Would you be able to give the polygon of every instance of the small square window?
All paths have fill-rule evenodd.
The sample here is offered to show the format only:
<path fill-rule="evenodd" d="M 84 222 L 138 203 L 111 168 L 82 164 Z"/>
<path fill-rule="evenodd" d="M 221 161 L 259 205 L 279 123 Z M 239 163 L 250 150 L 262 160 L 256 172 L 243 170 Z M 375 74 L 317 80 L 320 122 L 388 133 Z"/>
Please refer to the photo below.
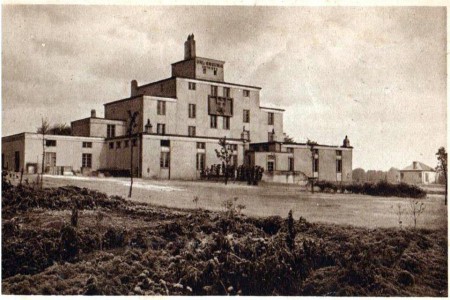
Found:
<path fill-rule="evenodd" d="M 161 140 L 160 142 L 160 146 L 163 147 L 170 147 L 170 140 Z"/>
<path fill-rule="evenodd" d="M 109 149 L 113 149 L 114 147 L 114 142 L 110 142 L 109 145 Z"/>
<path fill-rule="evenodd" d="M 203 142 L 197 142 L 197 149 L 205 149 L 205 143 Z"/>
<path fill-rule="evenodd" d="M 82 148 L 92 148 L 92 142 L 82 142 Z"/>
<path fill-rule="evenodd" d="M 188 84 L 189 90 L 196 90 L 196 83 L 192 82 L 189 82 Z"/>
<path fill-rule="evenodd" d="M 56 140 L 46 140 L 45 142 L 47 147 L 56 147 Z"/>
<path fill-rule="evenodd" d="M 250 91 L 248 90 L 243 90 L 243 96 L 245 97 L 249 97 L 250 95 Z"/>

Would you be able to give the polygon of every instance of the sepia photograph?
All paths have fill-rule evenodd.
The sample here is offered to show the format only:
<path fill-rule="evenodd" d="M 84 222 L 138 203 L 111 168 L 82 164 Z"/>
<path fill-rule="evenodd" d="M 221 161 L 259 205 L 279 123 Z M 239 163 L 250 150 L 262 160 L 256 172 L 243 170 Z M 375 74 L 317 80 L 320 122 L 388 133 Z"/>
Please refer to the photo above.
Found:
<path fill-rule="evenodd" d="M 409 6 L 329 5 L 292 5 L 247 3 L 203 5 L 187 2 L 180 5 L 163 5 L 143 2 L 133 5 L 3 3 L 1 7 L 2 83 L 1 288 L 1 295 L 192 296 L 355 296 L 386 297 L 448 297 L 447 122 L 447 6 L 422 2 Z"/>

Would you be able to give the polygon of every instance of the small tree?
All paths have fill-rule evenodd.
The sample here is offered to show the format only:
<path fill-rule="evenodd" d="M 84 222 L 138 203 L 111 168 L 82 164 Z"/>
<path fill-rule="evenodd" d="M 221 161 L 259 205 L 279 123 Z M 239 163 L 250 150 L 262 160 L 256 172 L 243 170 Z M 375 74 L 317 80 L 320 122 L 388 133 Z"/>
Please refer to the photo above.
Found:
<path fill-rule="evenodd" d="M 58 123 L 52 126 L 51 127 L 49 131 L 51 134 L 58 135 L 71 135 L 71 126 L 70 126 L 65 123 Z"/>
<path fill-rule="evenodd" d="M 425 204 L 419 200 L 411 199 L 410 202 L 410 209 L 411 215 L 413 219 L 414 223 L 414 228 L 416 228 L 417 222 L 417 218 L 424 212 L 425 208 Z"/>
<path fill-rule="evenodd" d="M 38 127 L 37 132 L 38 133 L 42 134 L 42 160 L 41 175 L 40 186 L 42 190 L 43 184 L 43 176 L 45 169 L 45 135 L 49 133 L 50 127 L 50 125 L 47 119 L 42 118 L 41 121 L 41 125 L 42 126 Z"/>
<path fill-rule="evenodd" d="M 294 225 L 293 213 L 291 209 L 288 214 L 287 222 L 287 226 L 288 232 L 286 238 L 286 242 L 288 247 L 291 251 L 294 250 L 295 244 L 295 239 L 296 233 Z"/>
<path fill-rule="evenodd" d="M 314 141 L 307 139 L 307 144 L 311 152 L 312 164 L 312 175 L 310 180 L 311 182 L 311 192 L 314 193 L 314 179 L 315 159 L 315 149 L 314 147 L 318 145 L 318 143 Z"/>
<path fill-rule="evenodd" d="M 444 177 L 445 183 L 445 205 L 447 205 L 448 181 L 447 183 L 447 153 L 444 147 L 441 147 L 436 154 L 437 156 L 438 161 L 438 165 L 436 169 L 439 174 Z"/>
<path fill-rule="evenodd" d="M 127 134 L 129 138 L 130 148 L 130 186 L 129 193 L 128 197 L 131 198 L 132 194 L 133 178 L 133 150 L 134 144 L 132 138 L 133 133 L 133 129 L 137 127 L 137 123 L 136 119 L 139 113 L 139 112 L 135 111 L 137 112 L 132 113 L 131 110 L 128 110 L 129 118 L 129 122 L 127 130 Z"/>
<path fill-rule="evenodd" d="M 233 155 L 233 149 L 229 143 L 227 143 L 226 136 L 223 138 L 219 139 L 220 150 L 215 149 L 217 157 L 222 161 L 223 169 L 225 180 L 225 185 L 227 185 L 228 179 L 228 171 L 229 165 Z"/>

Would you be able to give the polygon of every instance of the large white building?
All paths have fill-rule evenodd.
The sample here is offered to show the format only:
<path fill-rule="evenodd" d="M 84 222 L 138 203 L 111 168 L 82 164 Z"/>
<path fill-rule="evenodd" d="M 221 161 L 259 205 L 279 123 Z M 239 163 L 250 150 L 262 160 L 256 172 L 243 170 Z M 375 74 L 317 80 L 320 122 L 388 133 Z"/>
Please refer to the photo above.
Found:
<path fill-rule="evenodd" d="M 130 169 L 130 142 L 133 146 L 133 174 L 145 178 L 194 180 L 199 178 L 201 170 L 210 165 L 220 163 L 214 150 L 219 148 L 218 139 L 225 136 L 234 149 L 233 164 L 259 165 L 265 169 L 264 180 L 295 183 L 310 177 L 333 181 L 350 181 L 352 171 L 352 148 L 346 136 L 342 146 L 316 145 L 312 147 L 304 143 L 285 143 L 283 129 L 283 109 L 268 107 L 260 103 L 260 87 L 243 84 L 225 82 L 224 61 L 196 56 L 195 37 L 190 34 L 184 46 L 184 59 L 172 64 L 172 76 L 159 81 L 140 85 L 135 80 L 131 81 L 130 97 L 104 104 L 105 116 L 100 119 L 93 110 L 90 117 L 71 122 L 72 136 L 45 136 L 45 169 L 52 173 L 76 172 L 107 171 L 113 174 L 127 174 Z M 37 172 L 41 169 L 42 153 L 42 135 L 34 133 L 22 133 L 2 138 L 2 156 L 3 168 L 14 171 Z M 137 125 L 133 128 L 131 137 L 127 134 L 128 122 L 132 113 L 137 113 Z"/>

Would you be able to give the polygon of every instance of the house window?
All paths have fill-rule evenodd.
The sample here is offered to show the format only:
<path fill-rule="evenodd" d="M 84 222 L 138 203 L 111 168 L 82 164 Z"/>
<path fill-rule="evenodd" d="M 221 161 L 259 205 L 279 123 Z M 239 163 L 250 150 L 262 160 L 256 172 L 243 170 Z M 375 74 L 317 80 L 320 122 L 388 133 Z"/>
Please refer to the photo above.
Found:
<path fill-rule="evenodd" d="M 195 136 L 196 134 L 196 130 L 195 126 L 189 126 L 188 129 L 188 136 Z"/>
<path fill-rule="evenodd" d="M 229 150 L 234 151 L 234 152 L 237 151 L 237 144 L 230 144 L 229 146 Z"/>
<path fill-rule="evenodd" d="M 197 149 L 205 149 L 205 143 L 203 142 L 197 142 Z"/>
<path fill-rule="evenodd" d="M 235 166 L 236 168 L 238 165 L 237 154 L 233 154 L 231 157 L 231 165 Z"/>
<path fill-rule="evenodd" d="M 56 147 L 56 140 L 46 140 L 46 146 L 49 147 Z"/>
<path fill-rule="evenodd" d="M 230 88 L 226 87 L 224 87 L 223 90 L 223 96 L 229 98 L 230 96 Z"/>
<path fill-rule="evenodd" d="M 160 167 L 163 168 L 169 168 L 170 160 L 170 152 L 161 152 L 160 161 Z"/>
<path fill-rule="evenodd" d="M 230 128 L 230 117 L 228 117 L 224 116 L 223 119 L 223 129 L 229 130 Z"/>
<path fill-rule="evenodd" d="M 190 90 L 196 90 L 196 84 L 197 83 L 191 82 L 188 83 L 189 89 Z"/>
<path fill-rule="evenodd" d="M 158 100 L 157 103 L 157 114 L 160 115 L 165 115 L 166 113 L 166 105 L 165 101 L 162 101 Z"/>
<path fill-rule="evenodd" d="M 92 148 L 92 142 L 82 142 L 82 148 Z"/>
<path fill-rule="evenodd" d="M 121 141 L 117 141 L 116 144 L 116 149 L 122 148 L 121 147 Z"/>
<path fill-rule="evenodd" d="M 313 171 L 315 172 L 319 172 L 319 158 L 314 158 L 313 167 Z"/>
<path fill-rule="evenodd" d="M 189 104 L 189 118 L 196 118 L 196 105 L 194 104 Z"/>
<path fill-rule="evenodd" d="M 404 173 L 399 174 L 401 175 L 401 178 L 403 181 L 404 177 Z"/>
<path fill-rule="evenodd" d="M 290 147 L 287 147 L 286 150 L 288 153 L 294 153 L 294 148 Z"/>
<path fill-rule="evenodd" d="M 274 113 L 269 112 L 268 115 L 268 125 L 274 125 Z"/>
<path fill-rule="evenodd" d="M 211 86 L 211 96 L 217 96 L 218 91 L 218 87 L 216 86 Z"/>
<path fill-rule="evenodd" d="M 245 97 L 249 97 L 250 95 L 250 91 L 248 90 L 243 90 L 243 96 Z"/>
<path fill-rule="evenodd" d="M 214 69 L 214 74 L 216 77 L 217 73 L 217 69 Z"/>
<path fill-rule="evenodd" d="M 159 123 L 157 123 L 157 134 L 164 135 L 165 133 L 165 124 Z"/>
<path fill-rule="evenodd" d="M 274 133 L 272 132 L 268 132 L 268 140 L 269 142 L 273 142 L 274 140 Z"/>
<path fill-rule="evenodd" d="M 88 153 L 83 153 L 82 156 L 82 167 L 85 168 L 91 168 L 92 166 L 92 154 Z"/>
<path fill-rule="evenodd" d="M 46 152 L 45 155 L 45 166 L 51 167 L 55 167 L 56 165 L 56 153 L 54 152 Z"/>
<path fill-rule="evenodd" d="M 197 153 L 196 156 L 196 164 L 197 170 L 204 170 L 205 166 L 205 153 Z"/>
<path fill-rule="evenodd" d="M 137 144 L 137 139 L 133 139 L 132 142 L 132 147 L 135 147 Z"/>
<path fill-rule="evenodd" d="M 243 110 L 243 123 L 249 123 L 250 121 L 250 111 L 248 110 Z"/>
<path fill-rule="evenodd" d="M 294 159 L 293 157 L 289 157 L 288 160 L 289 171 L 294 171 Z"/>
<path fill-rule="evenodd" d="M 109 145 L 109 149 L 113 149 L 114 147 L 114 142 L 110 142 Z"/>
<path fill-rule="evenodd" d="M 160 146 L 163 147 L 170 147 L 170 140 L 161 140 L 160 142 Z"/>
<path fill-rule="evenodd" d="M 217 116 L 211 115 L 210 118 L 210 127 L 213 128 L 217 128 Z"/>
<path fill-rule="evenodd" d="M 337 159 L 336 162 L 336 172 L 338 173 L 342 173 L 342 161 L 341 159 Z"/>
<path fill-rule="evenodd" d="M 129 140 L 125 140 L 124 143 L 124 148 L 128 148 L 129 146 Z"/>
<path fill-rule="evenodd" d="M 206 74 L 206 67 L 203 67 L 203 74 Z"/>
<path fill-rule="evenodd" d="M 342 150 L 336 150 L 336 156 L 342 156 Z"/>
<path fill-rule="evenodd" d="M 420 172 L 418 173 L 419 179 L 422 179 L 422 173 Z"/>
<path fill-rule="evenodd" d="M 115 137 L 115 125 L 108 124 L 107 127 L 107 136 L 108 138 Z"/>
<path fill-rule="evenodd" d="M 267 164 L 267 171 L 269 172 L 273 172 L 274 170 L 274 161 L 268 161 Z"/>

